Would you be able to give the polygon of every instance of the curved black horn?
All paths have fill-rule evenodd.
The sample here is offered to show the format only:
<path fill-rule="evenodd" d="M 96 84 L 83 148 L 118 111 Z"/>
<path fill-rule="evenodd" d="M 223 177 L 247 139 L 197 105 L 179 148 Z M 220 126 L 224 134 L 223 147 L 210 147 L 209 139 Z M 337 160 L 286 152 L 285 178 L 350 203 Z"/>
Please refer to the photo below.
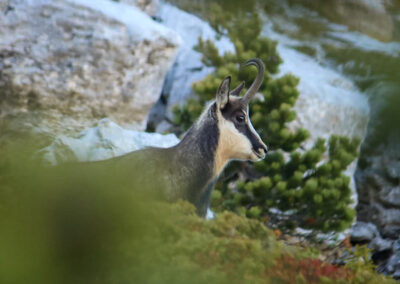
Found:
<path fill-rule="evenodd" d="M 262 60 L 258 58 L 252 58 L 245 63 L 245 67 L 252 65 L 256 66 L 258 73 L 256 78 L 246 93 L 243 98 L 247 103 L 253 98 L 260 87 L 263 81 L 264 77 L 265 68 L 264 64 Z"/>

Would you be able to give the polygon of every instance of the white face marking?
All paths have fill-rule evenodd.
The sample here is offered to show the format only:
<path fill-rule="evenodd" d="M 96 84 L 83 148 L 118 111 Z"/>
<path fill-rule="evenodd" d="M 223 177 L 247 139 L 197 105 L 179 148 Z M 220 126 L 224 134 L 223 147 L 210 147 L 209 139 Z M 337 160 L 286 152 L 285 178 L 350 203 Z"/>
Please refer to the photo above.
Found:
<path fill-rule="evenodd" d="M 217 112 L 220 135 L 219 136 L 218 146 L 216 151 L 215 174 L 218 175 L 223 169 L 229 160 L 244 160 L 259 161 L 261 158 L 254 153 L 252 145 L 250 141 L 244 134 L 237 130 L 235 126 L 231 121 L 224 119 L 222 115 L 219 110 Z M 261 142 L 262 142 L 259 136 L 251 124 L 249 120 L 246 120 L 251 130 Z"/>
<path fill-rule="evenodd" d="M 229 159 L 250 159 L 253 152 L 251 143 L 247 137 L 236 129 L 235 125 L 230 121 L 223 119 L 219 122 L 220 129 L 220 135 L 221 139 L 220 140 L 221 146 L 225 148 L 226 150 L 230 152 Z"/>

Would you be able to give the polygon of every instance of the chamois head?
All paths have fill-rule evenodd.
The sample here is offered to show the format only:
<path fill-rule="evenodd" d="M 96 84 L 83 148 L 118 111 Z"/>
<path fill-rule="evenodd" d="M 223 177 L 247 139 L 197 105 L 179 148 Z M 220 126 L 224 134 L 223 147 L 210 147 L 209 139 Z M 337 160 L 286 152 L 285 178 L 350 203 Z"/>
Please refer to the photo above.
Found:
<path fill-rule="evenodd" d="M 247 61 L 245 66 L 253 65 L 257 67 L 258 73 L 256 78 L 247 92 L 243 97 L 238 97 L 244 86 L 244 82 L 240 84 L 236 89 L 230 90 L 231 77 L 229 76 L 223 80 L 218 89 L 216 97 L 216 105 L 218 121 L 218 126 L 220 134 L 216 154 L 216 169 L 219 173 L 228 160 L 235 159 L 257 161 L 264 158 L 267 151 L 267 147 L 261 139 L 259 135 L 252 126 L 249 115 L 249 102 L 255 95 L 262 83 L 265 69 L 263 62 L 259 58 L 254 58 Z"/>

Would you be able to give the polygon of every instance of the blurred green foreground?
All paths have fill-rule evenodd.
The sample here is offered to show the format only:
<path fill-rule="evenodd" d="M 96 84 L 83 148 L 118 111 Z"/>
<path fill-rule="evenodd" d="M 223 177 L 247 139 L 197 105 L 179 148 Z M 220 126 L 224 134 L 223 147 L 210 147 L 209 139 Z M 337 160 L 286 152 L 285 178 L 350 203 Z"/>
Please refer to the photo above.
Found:
<path fill-rule="evenodd" d="M 337 267 L 315 259 L 316 252 L 287 246 L 276 240 L 274 234 L 258 221 L 244 218 L 228 212 L 221 213 L 215 220 L 207 221 L 196 216 L 194 208 L 186 202 L 169 204 L 146 195 L 136 189 L 131 188 L 126 180 L 116 174 L 108 174 L 107 169 L 68 165 L 60 167 L 44 167 L 32 158 L 32 148 L 28 145 L 0 147 L 0 283 L 379 283 L 390 283 L 389 279 L 376 275 L 368 261 L 361 256 L 355 258 L 345 267 Z"/>

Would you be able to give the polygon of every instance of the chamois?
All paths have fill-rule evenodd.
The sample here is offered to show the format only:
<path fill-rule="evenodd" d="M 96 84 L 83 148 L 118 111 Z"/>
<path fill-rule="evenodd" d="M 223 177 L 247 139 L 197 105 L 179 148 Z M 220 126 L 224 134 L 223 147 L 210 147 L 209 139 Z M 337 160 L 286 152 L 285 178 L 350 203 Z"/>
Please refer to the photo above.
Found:
<path fill-rule="evenodd" d="M 112 164 L 116 171 L 123 170 L 130 171 L 136 187 L 160 191 L 168 200 L 184 199 L 194 204 L 200 216 L 205 216 L 210 200 L 212 190 L 217 178 L 229 161 L 235 159 L 256 161 L 264 158 L 267 151 L 267 147 L 252 126 L 248 112 L 248 103 L 255 95 L 262 83 L 265 69 L 263 62 L 256 57 L 247 61 L 245 66 L 254 65 L 258 71 L 256 78 L 244 96 L 238 97 L 244 86 L 244 82 L 232 91 L 230 90 L 231 76 L 226 77 L 219 86 L 216 96 L 216 100 L 207 107 L 177 145 L 170 148 L 147 148 L 129 153 L 125 155 L 107 160 L 107 162 Z"/>

